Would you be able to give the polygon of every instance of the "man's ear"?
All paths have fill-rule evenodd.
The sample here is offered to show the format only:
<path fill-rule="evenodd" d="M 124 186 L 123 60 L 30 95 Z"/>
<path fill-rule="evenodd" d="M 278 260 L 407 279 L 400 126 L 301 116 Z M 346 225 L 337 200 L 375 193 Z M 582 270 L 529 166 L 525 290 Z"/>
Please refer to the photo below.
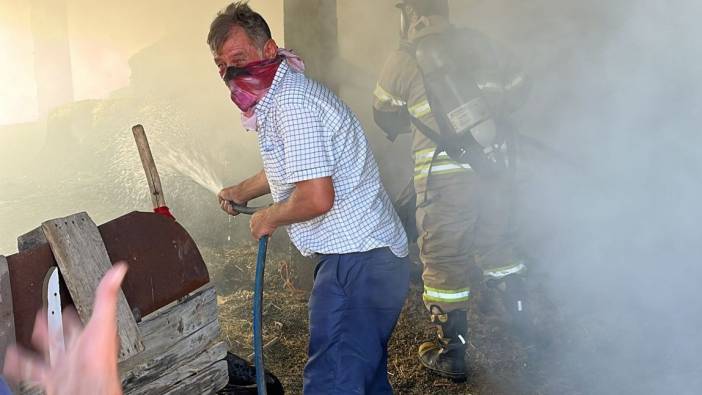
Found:
<path fill-rule="evenodd" d="M 278 47 L 276 43 L 273 39 L 269 39 L 264 46 L 263 51 L 263 57 L 266 59 L 272 59 L 276 57 L 278 51 Z"/>

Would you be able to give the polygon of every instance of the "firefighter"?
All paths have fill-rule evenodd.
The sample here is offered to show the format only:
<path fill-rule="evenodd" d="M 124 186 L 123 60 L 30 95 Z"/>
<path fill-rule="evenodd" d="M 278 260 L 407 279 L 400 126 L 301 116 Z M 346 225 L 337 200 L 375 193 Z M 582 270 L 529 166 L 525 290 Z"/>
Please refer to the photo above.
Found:
<path fill-rule="evenodd" d="M 474 304 L 484 287 L 493 285 L 502 290 L 507 309 L 520 313 L 526 309 L 523 293 L 523 277 L 526 271 L 525 264 L 515 259 L 510 233 L 510 167 L 514 161 L 510 154 L 508 116 L 526 99 L 527 77 L 514 67 L 510 57 L 478 32 L 454 27 L 449 24 L 448 0 L 403 0 L 396 5 L 401 12 L 401 38 L 399 48 L 390 55 L 384 66 L 374 93 L 374 119 L 391 141 L 403 133 L 413 133 L 414 185 L 416 196 L 416 219 L 424 288 L 423 299 L 432 322 L 437 326 L 438 339 L 419 345 L 419 360 L 430 372 L 456 380 L 466 379 L 465 353 L 468 336 L 467 306 Z"/>

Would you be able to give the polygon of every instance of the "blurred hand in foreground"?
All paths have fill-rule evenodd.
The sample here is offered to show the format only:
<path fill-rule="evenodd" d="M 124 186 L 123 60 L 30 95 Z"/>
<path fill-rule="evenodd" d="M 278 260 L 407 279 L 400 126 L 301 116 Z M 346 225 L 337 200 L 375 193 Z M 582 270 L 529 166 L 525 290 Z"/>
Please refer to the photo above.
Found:
<path fill-rule="evenodd" d="M 117 299 L 121 285 L 127 270 L 125 263 L 117 263 L 105 274 L 96 291 L 93 313 L 84 329 L 74 309 L 66 309 L 63 314 L 64 328 L 65 354 L 59 355 L 53 366 L 48 363 L 49 335 L 46 309 L 41 311 L 37 315 L 32 336 L 32 343 L 42 355 L 38 355 L 14 345 L 9 348 L 5 360 L 3 374 L 10 380 L 41 387 L 49 395 L 80 395 L 95 394 L 118 395 L 122 394 L 121 384 L 118 368 Z"/>

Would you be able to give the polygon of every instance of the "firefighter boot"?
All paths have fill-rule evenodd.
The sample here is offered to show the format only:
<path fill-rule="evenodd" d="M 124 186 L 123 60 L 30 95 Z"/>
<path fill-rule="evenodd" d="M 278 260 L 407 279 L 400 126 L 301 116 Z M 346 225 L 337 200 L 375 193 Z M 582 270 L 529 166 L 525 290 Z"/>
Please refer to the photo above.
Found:
<path fill-rule="evenodd" d="M 419 358 L 422 365 L 432 372 L 440 376 L 449 378 L 456 381 L 462 381 L 466 379 L 466 369 L 465 360 L 467 329 L 467 312 L 462 310 L 457 310 L 445 314 L 438 306 L 432 306 L 432 322 L 437 325 L 438 338 L 436 341 L 423 343 L 419 348 Z"/>

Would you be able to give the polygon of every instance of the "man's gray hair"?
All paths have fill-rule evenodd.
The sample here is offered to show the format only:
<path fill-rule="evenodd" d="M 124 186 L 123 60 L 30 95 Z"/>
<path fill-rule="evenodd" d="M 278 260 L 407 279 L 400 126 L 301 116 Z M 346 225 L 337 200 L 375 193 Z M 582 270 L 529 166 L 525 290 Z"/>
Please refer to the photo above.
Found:
<path fill-rule="evenodd" d="M 211 24 L 209 33 L 207 38 L 207 42 L 212 52 L 215 53 L 219 51 L 229 37 L 231 29 L 236 26 L 242 27 L 257 48 L 262 49 L 271 37 L 271 32 L 269 26 L 262 16 L 251 9 L 248 4 L 248 1 L 237 1 L 232 3 L 224 9 L 219 12 Z"/>

